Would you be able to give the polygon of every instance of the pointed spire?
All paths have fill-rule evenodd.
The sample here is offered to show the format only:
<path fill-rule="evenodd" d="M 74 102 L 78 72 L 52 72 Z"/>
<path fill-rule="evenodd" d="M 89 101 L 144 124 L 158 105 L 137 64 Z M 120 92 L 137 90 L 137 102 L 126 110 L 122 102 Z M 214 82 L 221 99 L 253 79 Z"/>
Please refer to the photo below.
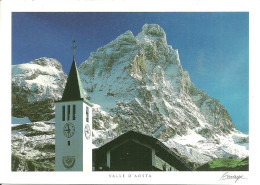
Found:
<path fill-rule="evenodd" d="M 81 82 L 80 77 L 78 72 L 77 67 L 75 60 L 75 51 L 76 47 L 75 45 L 75 41 L 73 41 L 73 48 L 72 46 L 73 52 L 73 60 L 69 74 L 65 88 L 63 92 L 62 99 L 62 101 L 69 101 L 80 100 L 84 100 L 84 91 Z"/>
<path fill-rule="evenodd" d="M 75 46 L 75 40 L 73 40 L 73 48 L 72 46 L 73 54 L 73 62 L 75 59 L 75 48 L 76 50 L 77 46 Z"/>

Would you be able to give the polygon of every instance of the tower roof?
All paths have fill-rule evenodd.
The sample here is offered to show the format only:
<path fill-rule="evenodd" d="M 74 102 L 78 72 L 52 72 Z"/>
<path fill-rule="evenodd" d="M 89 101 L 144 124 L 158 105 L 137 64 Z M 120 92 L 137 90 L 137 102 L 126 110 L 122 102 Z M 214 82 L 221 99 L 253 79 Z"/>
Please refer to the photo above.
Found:
<path fill-rule="evenodd" d="M 81 82 L 80 78 L 74 58 L 73 59 L 73 60 L 69 74 L 65 88 L 63 92 L 62 99 L 61 101 L 71 101 L 80 100 L 84 100 L 84 91 Z"/>

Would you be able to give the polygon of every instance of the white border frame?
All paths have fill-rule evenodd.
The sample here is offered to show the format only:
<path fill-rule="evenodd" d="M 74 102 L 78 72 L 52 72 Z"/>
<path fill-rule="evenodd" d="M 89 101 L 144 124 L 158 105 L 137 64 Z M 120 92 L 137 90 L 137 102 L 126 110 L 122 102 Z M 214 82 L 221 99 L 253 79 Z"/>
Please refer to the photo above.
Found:
<path fill-rule="evenodd" d="M 259 42 L 260 26 L 259 22 L 260 14 L 260 0 L 154 0 L 76 0 L 6 0 L 2 0 L 0 5 L 1 57 L 1 67 L 0 69 L 1 81 L 0 85 L 1 99 L 4 104 L 0 106 L 2 120 L 0 128 L 1 132 L 0 137 L 1 154 L 0 155 L 0 183 L 25 184 L 122 184 L 218 184 L 254 184 L 254 182 L 259 182 L 258 178 L 259 170 L 259 142 L 259 138 L 257 134 L 260 130 L 260 123 L 258 114 L 259 90 L 259 75 L 257 62 L 259 62 Z M 93 172 L 89 173 L 79 172 L 11 172 L 11 108 L 11 47 L 11 13 L 14 12 L 231 12 L 236 11 L 249 12 L 249 23 L 250 28 L 249 41 L 249 57 L 250 61 L 249 70 L 249 98 L 250 102 L 249 107 L 249 120 L 250 124 L 249 128 L 250 142 L 250 172 L 229 172 L 230 175 L 242 175 L 244 179 L 240 179 L 235 183 L 235 179 L 221 180 L 220 179 L 224 172 L 130 172 Z"/>

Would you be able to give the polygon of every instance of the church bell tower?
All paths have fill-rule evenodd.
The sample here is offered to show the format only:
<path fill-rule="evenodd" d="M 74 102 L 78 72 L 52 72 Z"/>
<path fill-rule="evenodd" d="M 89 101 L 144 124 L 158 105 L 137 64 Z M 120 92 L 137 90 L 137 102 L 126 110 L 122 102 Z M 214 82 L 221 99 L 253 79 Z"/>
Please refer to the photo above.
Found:
<path fill-rule="evenodd" d="M 67 81 L 61 100 L 55 103 L 55 171 L 92 171 L 92 104 L 84 98 L 84 91 L 83 89 L 75 60 L 75 41 L 73 41 L 73 60 Z"/>

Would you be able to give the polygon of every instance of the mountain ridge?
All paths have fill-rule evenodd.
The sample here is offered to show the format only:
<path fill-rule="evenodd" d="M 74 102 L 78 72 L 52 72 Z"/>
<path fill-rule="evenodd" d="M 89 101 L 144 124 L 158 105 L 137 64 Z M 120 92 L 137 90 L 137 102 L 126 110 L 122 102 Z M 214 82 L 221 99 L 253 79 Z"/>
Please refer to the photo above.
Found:
<path fill-rule="evenodd" d="M 157 138 L 168 144 L 171 149 L 174 144 L 184 155 L 188 155 L 189 151 L 196 153 L 202 152 L 204 159 L 199 162 L 204 162 L 218 156 L 213 154 L 209 154 L 206 150 L 197 152 L 196 145 L 206 145 L 207 141 L 211 141 L 212 147 L 219 156 L 234 156 L 239 155 L 246 156 L 247 154 L 239 154 L 238 150 L 232 152 L 232 149 L 224 150 L 219 145 L 220 141 L 219 137 L 233 134 L 242 136 L 236 129 L 226 109 L 221 105 L 219 101 L 207 95 L 204 91 L 197 89 L 190 79 L 187 71 L 184 71 L 181 65 L 178 52 L 168 45 L 165 32 L 159 25 L 151 25 L 145 24 L 140 32 L 135 38 L 131 31 L 127 31 L 119 36 L 113 41 L 91 53 L 89 58 L 79 66 L 79 70 L 84 87 L 91 101 L 101 106 L 100 110 L 105 111 L 105 114 L 96 112 L 93 120 L 94 128 L 98 129 L 94 133 L 95 139 L 94 143 L 99 146 L 119 135 L 129 130 L 137 130 L 153 136 L 156 133 Z M 170 142 L 170 138 L 187 136 L 191 131 L 202 137 L 199 143 L 195 143 L 189 148 L 185 145 L 176 144 Z M 230 136 L 227 142 L 232 142 L 232 136 Z M 246 149 L 241 151 L 247 153 Z"/>
<path fill-rule="evenodd" d="M 225 107 L 221 105 L 219 101 L 207 95 L 204 91 L 197 89 L 190 79 L 188 72 L 183 69 L 180 62 L 178 50 L 167 44 L 166 34 L 162 28 L 158 25 L 151 25 L 145 24 L 140 33 L 135 37 L 131 31 L 127 31 L 119 36 L 113 41 L 91 53 L 89 58 L 85 61 L 81 63 L 78 69 L 86 97 L 94 104 L 93 121 L 93 142 L 96 146 L 100 146 L 129 130 L 138 130 L 139 132 L 147 134 L 157 138 L 170 148 L 177 151 L 181 155 L 186 157 L 191 161 L 200 164 L 202 164 L 215 158 L 225 157 L 242 158 L 248 156 L 248 145 L 249 139 L 248 135 L 240 133 L 235 127 Z M 67 79 L 58 66 L 56 76 L 62 80 L 62 83 L 58 85 L 58 91 L 52 91 L 55 86 L 50 86 L 49 92 L 55 92 L 53 99 L 60 99 Z M 48 105 L 49 112 L 43 117 L 47 118 L 53 118 L 53 102 L 46 102 L 42 105 Z M 18 88 L 18 91 L 12 91 L 18 96 L 22 96 L 23 86 L 19 87 L 14 79 L 11 87 Z M 19 76 L 14 75 L 12 79 L 28 78 L 28 76 Z M 30 121 L 44 121 L 41 116 Z M 15 99 L 12 101 L 18 103 L 12 107 L 19 106 L 19 102 Z M 51 61 L 51 59 L 45 58 L 41 60 Z M 29 95 L 35 91 L 26 91 Z M 45 93 L 36 96 L 44 97 Z M 13 116 L 18 115 L 13 110 Z M 54 80 L 54 84 L 59 82 Z"/>
<path fill-rule="evenodd" d="M 32 121 L 49 120 L 54 118 L 54 101 L 60 99 L 62 95 L 63 89 L 65 86 L 67 75 L 63 72 L 61 64 L 55 59 L 50 58 L 42 57 L 29 62 L 24 64 L 14 65 L 12 67 L 12 116 L 19 118 L 28 117 Z"/>

